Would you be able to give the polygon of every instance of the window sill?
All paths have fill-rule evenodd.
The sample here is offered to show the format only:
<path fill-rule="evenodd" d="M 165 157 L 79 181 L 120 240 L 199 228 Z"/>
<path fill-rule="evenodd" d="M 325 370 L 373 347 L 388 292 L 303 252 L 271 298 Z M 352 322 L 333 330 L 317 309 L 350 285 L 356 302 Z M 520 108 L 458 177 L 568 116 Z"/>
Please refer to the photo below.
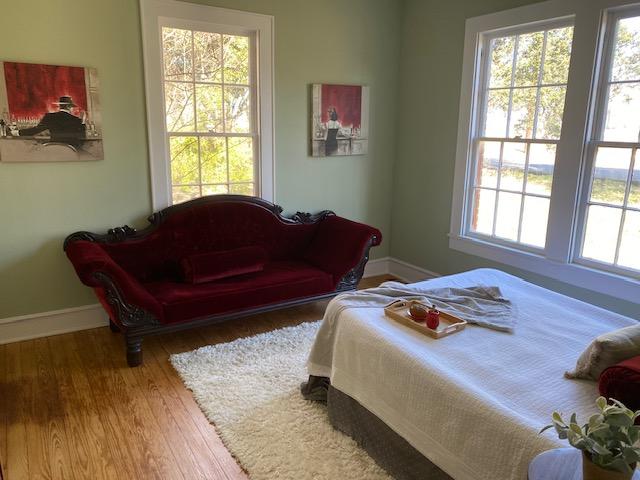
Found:
<path fill-rule="evenodd" d="M 494 244 L 474 238 L 450 235 L 449 247 L 461 252 L 491 260 L 544 276 L 578 287 L 634 303 L 638 303 L 640 296 L 640 281 L 630 278 L 576 264 L 560 263 L 546 258 L 538 254 Z"/>

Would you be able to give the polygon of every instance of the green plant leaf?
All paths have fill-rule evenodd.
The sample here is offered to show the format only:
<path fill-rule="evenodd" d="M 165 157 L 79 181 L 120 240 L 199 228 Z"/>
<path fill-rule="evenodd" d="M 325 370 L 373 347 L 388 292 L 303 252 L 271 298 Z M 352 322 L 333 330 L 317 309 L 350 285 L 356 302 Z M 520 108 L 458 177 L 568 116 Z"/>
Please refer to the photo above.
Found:
<path fill-rule="evenodd" d="M 596 403 L 596 404 L 601 411 L 607 406 L 607 400 L 602 396 L 601 396 L 597 398 Z"/>
<path fill-rule="evenodd" d="M 624 459 L 620 457 L 615 457 L 610 463 L 606 464 L 601 464 L 602 467 L 609 470 L 613 470 L 621 472 L 628 473 L 632 472 L 632 471 L 628 463 Z"/>
<path fill-rule="evenodd" d="M 590 429 L 589 434 L 590 437 L 599 438 L 605 436 L 607 437 L 610 436 L 610 427 L 607 423 L 602 423 Z"/>
<path fill-rule="evenodd" d="M 622 451 L 623 457 L 628 464 L 631 464 L 640 461 L 640 448 L 630 446 L 626 446 Z"/>
<path fill-rule="evenodd" d="M 589 419 L 588 424 L 590 428 L 594 428 L 603 423 L 604 418 L 602 414 L 593 414 Z"/>
<path fill-rule="evenodd" d="M 570 420 L 570 424 L 577 424 L 577 417 L 575 412 L 571 415 Z"/>
<path fill-rule="evenodd" d="M 612 399 L 612 404 L 608 404 L 604 397 L 600 397 L 595 401 L 601 413 L 590 416 L 587 423 L 582 426 L 578 425 L 576 413 L 571 414 L 568 426 L 559 412 L 553 412 L 551 424 L 544 427 L 540 432 L 541 433 L 553 427 L 561 440 L 567 439 L 570 445 L 588 453 L 594 463 L 607 469 L 625 472 L 629 472 L 629 465 L 640 461 L 640 426 L 633 425 L 634 421 L 640 416 L 640 411 L 634 412 L 627 408 L 619 401 Z"/>
<path fill-rule="evenodd" d="M 629 416 L 624 413 L 620 413 L 616 412 L 611 414 L 606 417 L 605 421 L 611 425 L 623 427 L 628 427 L 633 425 L 633 420 Z"/>
<path fill-rule="evenodd" d="M 593 450 L 593 451 L 600 455 L 611 455 L 612 452 L 610 450 L 603 446 L 599 443 L 595 441 L 594 440 L 591 446 Z"/>
<path fill-rule="evenodd" d="M 581 436 L 585 435 L 581 427 L 576 423 L 572 422 L 569 427 L 572 431 Z"/>

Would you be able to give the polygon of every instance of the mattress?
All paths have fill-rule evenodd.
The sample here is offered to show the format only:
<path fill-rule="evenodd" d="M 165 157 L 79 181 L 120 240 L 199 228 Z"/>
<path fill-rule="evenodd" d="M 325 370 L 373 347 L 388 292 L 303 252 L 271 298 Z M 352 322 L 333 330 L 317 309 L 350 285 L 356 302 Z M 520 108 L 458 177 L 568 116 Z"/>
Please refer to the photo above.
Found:
<path fill-rule="evenodd" d="M 541 451 L 566 445 L 549 431 L 539 436 L 539 430 L 550 421 L 551 414 L 555 409 L 567 414 L 577 412 L 579 419 L 586 419 L 595 409 L 598 385 L 592 381 L 564 379 L 563 373 L 574 366 L 577 358 L 594 337 L 602 333 L 634 324 L 633 320 L 528 283 L 498 270 L 480 269 L 415 284 L 424 288 L 487 286 L 498 286 L 514 306 L 515 332 L 507 333 L 470 325 L 463 331 L 440 339 L 432 339 L 385 317 L 381 308 L 353 308 L 344 310 L 332 325 L 330 338 L 319 336 L 316 342 L 332 342 L 330 359 L 309 357 L 309 375 L 329 377 L 333 386 L 352 398 L 375 415 L 428 459 L 452 477 L 461 480 L 493 480 L 526 479 L 528 463 Z"/>

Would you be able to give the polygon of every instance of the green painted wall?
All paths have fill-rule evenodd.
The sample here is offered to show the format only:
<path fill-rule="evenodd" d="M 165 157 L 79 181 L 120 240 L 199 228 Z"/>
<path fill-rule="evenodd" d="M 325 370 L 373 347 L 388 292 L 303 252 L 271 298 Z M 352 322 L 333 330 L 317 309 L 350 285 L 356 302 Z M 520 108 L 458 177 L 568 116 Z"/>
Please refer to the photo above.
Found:
<path fill-rule="evenodd" d="M 95 303 L 92 293 L 79 283 L 63 253 L 61 243 L 67 233 L 80 229 L 97 229 L 134 222 L 149 212 L 151 203 L 149 187 L 142 63 L 137 6 L 134 0 L 101 1 L 97 0 L 35 0 L 4 5 L 0 17 L 0 30 L 3 34 L 0 56 L 3 60 L 97 67 L 100 76 L 103 111 L 106 160 L 93 163 L 0 164 L 0 318 Z"/>
<path fill-rule="evenodd" d="M 465 18 L 526 4 L 532 0 L 241 0 L 197 0 L 201 3 L 274 15 L 276 23 L 275 56 L 276 200 L 289 211 L 327 209 L 381 227 L 386 241 L 374 253 L 374 258 L 389 255 L 444 274 L 482 266 L 496 266 L 548 287 L 630 315 L 640 315 L 636 306 L 448 249 L 448 238 Z M 60 247 L 65 235 L 78 229 L 97 230 L 127 223 L 141 226 L 151 209 L 138 0 L 34 0 L 28 3 L 14 2 L 0 14 L 0 31 L 3 35 L 0 58 L 4 60 L 92 66 L 99 70 L 104 123 L 105 161 L 92 163 L 0 164 L 0 318 L 95 303 L 92 293 L 78 282 Z M 368 156 L 319 159 L 308 157 L 309 84 L 317 82 L 363 83 L 371 86 L 371 152 Z"/>
<path fill-rule="evenodd" d="M 398 147 L 394 173 L 394 190 L 392 216 L 391 255 L 411 263 L 436 272 L 447 274 L 480 267 L 494 267 L 502 269 L 544 286 L 624 314 L 640 318 L 640 308 L 636 305 L 611 298 L 522 271 L 448 249 L 448 239 L 456 148 L 465 19 L 534 2 L 530 0 L 459 0 L 453 1 L 431 0 L 406 0 L 402 30 L 398 132 L 397 139 Z"/>
<path fill-rule="evenodd" d="M 141 226 L 151 209 L 138 0 L 33 0 L 4 6 L 0 18 L 0 31 L 3 39 L 0 54 L 2 60 L 97 67 L 100 79 L 103 109 L 105 160 L 96 163 L 0 164 L 0 318 L 95 303 L 92 293 L 79 283 L 60 247 L 67 233 L 80 229 L 99 230 L 127 223 Z M 388 237 L 390 222 L 395 132 L 397 77 L 401 13 L 397 0 L 211 0 L 202 3 L 274 15 L 276 24 L 275 108 L 277 201 L 288 211 L 333 209 L 342 215 L 378 226 Z M 371 86 L 371 152 L 368 156 L 318 159 L 308 157 L 308 85 L 316 82 L 361 83 Z M 388 256 L 389 240 L 373 252 L 376 257 Z"/>

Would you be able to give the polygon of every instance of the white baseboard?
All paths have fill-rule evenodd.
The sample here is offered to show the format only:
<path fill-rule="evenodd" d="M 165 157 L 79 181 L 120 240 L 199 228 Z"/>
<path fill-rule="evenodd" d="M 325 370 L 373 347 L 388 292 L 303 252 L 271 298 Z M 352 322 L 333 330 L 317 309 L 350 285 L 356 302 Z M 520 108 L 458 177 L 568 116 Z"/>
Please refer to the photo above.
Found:
<path fill-rule="evenodd" d="M 0 319 L 0 345 L 5 344 L 88 329 L 109 325 L 107 315 L 99 304 L 95 304 L 65 309 Z"/>
<path fill-rule="evenodd" d="M 395 277 L 400 280 L 408 283 L 412 283 L 440 276 L 439 274 L 422 268 L 392 257 L 384 257 L 384 258 L 372 260 L 368 262 L 365 268 L 364 277 L 378 276 L 387 274 Z"/>
<path fill-rule="evenodd" d="M 442 276 L 440 274 L 414 265 L 396 258 L 389 258 L 389 274 L 399 279 L 408 283 L 413 283 Z"/>
<path fill-rule="evenodd" d="M 99 327 L 108 325 L 107 315 L 99 304 L 92 304 L 78 307 L 0 319 L 0 345 L 5 344 Z M 392 257 L 386 257 L 369 261 L 365 267 L 364 277 L 391 275 L 404 282 L 411 283 L 439 276 L 435 273 L 410 264 Z"/>
<path fill-rule="evenodd" d="M 383 257 L 383 258 L 371 260 L 368 261 L 365 267 L 363 277 L 369 277 L 385 275 L 389 273 L 389 263 L 390 257 Z"/>

